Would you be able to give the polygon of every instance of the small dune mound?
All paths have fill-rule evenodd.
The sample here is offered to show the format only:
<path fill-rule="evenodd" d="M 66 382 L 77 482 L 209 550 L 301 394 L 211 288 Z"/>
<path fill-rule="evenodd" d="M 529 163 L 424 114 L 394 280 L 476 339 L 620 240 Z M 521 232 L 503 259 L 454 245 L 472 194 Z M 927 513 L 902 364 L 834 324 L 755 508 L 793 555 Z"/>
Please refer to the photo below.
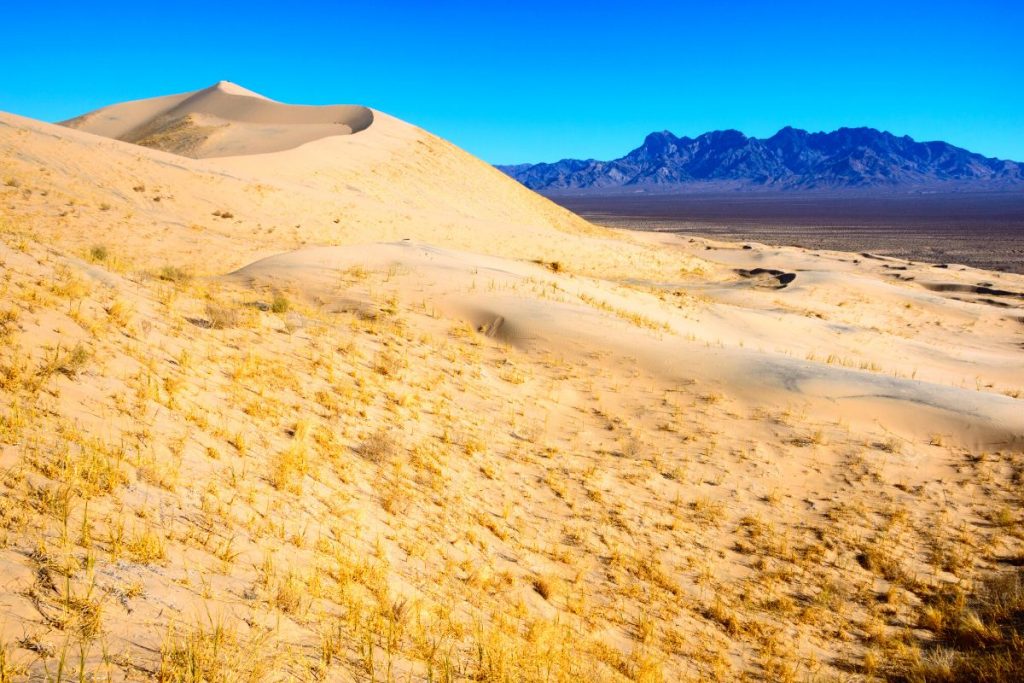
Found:
<path fill-rule="evenodd" d="M 100 109 L 62 123 L 79 130 L 193 158 L 204 158 L 268 153 L 291 149 L 324 137 L 353 134 L 366 130 L 374 121 L 374 112 L 367 107 L 352 105 L 310 106 L 279 103 L 226 81 L 222 81 L 212 86 L 195 92 L 123 103 Z"/>
<path fill-rule="evenodd" d="M 545 301 L 540 303 L 516 293 L 531 276 L 537 277 L 542 271 L 532 264 L 450 250 L 411 241 L 386 244 L 373 244 L 350 247 L 313 247 L 265 258 L 230 274 L 228 278 L 248 284 L 290 288 L 324 304 L 333 311 L 346 310 L 373 317 L 381 304 L 370 291 L 358 286 L 372 273 L 387 273 L 388 282 L 401 298 L 428 301 L 435 312 L 464 323 L 480 334 L 525 349 L 535 346 L 540 332 L 550 332 L 542 322 L 552 318 Z M 487 281 L 487 289 L 476 286 L 479 281 Z M 558 335 L 544 334 L 545 339 Z"/>

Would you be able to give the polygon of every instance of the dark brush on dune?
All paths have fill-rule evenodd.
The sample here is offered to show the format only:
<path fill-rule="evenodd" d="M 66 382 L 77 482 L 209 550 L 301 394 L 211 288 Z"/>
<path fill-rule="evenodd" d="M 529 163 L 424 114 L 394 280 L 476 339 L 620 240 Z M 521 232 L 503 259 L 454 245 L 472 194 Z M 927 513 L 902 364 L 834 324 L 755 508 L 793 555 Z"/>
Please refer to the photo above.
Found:
<path fill-rule="evenodd" d="M 930 187 L 973 189 L 1024 189 L 1024 168 L 1020 163 L 989 158 L 943 142 L 918 142 L 907 136 L 900 137 L 870 128 L 844 128 L 828 133 L 814 133 L 787 127 L 767 139 L 749 137 L 736 130 L 713 131 L 694 138 L 676 136 L 667 131 L 651 133 L 640 146 L 619 159 L 608 161 L 568 159 L 552 163 L 524 164 L 497 167 L 531 189 L 551 194 L 582 192 L 607 193 L 642 190 L 660 192 L 735 189 L 785 190 Z"/>
<path fill-rule="evenodd" d="M 775 269 L 756 268 L 752 269 L 735 269 L 735 272 L 744 278 L 749 279 L 772 282 L 771 287 L 779 289 L 785 288 L 789 284 L 796 279 L 796 273 L 790 273 Z"/>

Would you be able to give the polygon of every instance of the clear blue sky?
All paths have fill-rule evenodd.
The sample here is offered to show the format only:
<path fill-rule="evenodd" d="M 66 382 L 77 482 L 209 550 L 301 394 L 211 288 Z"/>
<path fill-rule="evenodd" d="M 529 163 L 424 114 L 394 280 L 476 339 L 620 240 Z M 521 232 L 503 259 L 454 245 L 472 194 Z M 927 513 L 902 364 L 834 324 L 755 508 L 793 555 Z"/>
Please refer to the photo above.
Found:
<path fill-rule="evenodd" d="M 637 146 L 647 132 L 666 129 L 691 136 L 713 129 L 736 128 L 750 135 L 767 136 L 786 124 L 818 131 L 863 124 L 922 139 L 942 139 L 988 155 L 1024 161 L 1024 1 L 810 2 L 558 2 L 250 2 L 236 4 L 184 0 L 180 2 L 12 2 L 3 8 L 3 38 L 0 42 L 0 109 L 55 122 L 113 102 L 198 89 L 224 78 L 286 103 L 364 103 L 422 126 L 492 162 L 548 161 L 566 157 L 614 158 Z"/>

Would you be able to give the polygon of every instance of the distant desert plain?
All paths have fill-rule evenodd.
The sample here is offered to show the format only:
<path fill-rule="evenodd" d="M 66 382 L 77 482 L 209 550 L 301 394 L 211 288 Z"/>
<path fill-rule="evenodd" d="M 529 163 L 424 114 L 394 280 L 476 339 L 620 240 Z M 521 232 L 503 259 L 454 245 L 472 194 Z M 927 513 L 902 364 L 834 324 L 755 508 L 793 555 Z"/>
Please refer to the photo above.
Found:
<path fill-rule="evenodd" d="M 426 131 L 365 106 L 289 106 L 224 81 L 196 92 L 113 105 L 57 125 L 0 113 L 0 681 L 742 681 L 1016 681 L 1024 666 L 1024 275 L 957 264 L 599 227 L 521 186 L 498 170 Z"/>
<path fill-rule="evenodd" d="M 902 260 L 926 261 L 940 268 L 960 263 L 983 269 L 1024 273 L 1024 191 L 938 193 L 881 191 L 873 188 L 859 191 L 755 192 L 612 195 L 554 195 L 550 198 L 588 220 L 602 225 L 687 234 L 733 241 L 750 241 L 803 246 L 807 248 L 861 252 L 868 251 Z"/>

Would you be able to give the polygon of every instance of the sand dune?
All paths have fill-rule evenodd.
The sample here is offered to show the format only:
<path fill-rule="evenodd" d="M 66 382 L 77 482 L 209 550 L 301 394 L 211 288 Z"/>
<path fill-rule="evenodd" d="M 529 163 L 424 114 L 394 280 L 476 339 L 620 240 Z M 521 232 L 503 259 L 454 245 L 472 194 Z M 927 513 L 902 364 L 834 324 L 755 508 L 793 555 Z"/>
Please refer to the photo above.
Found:
<path fill-rule="evenodd" d="M 891 258 L 595 228 L 445 141 L 387 114 L 357 107 L 295 107 L 222 83 L 204 91 L 110 106 L 59 126 L 0 113 L 0 607 L 0 676 L 50 678 L 58 665 L 98 680 L 475 680 L 479 681 L 928 680 L 938 670 L 1015 641 L 978 586 L 1013 579 L 1024 555 L 1020 484 L 1024 471 L 1024 276 Z"/>
<path fill-rule="evenodd" d="M 293 148 L 325 137 L 358 133 L 373 125 L 374 112 L 366 107 L 350 105 L 312 106 L 281 104 L 224 80 L 207 88 L 194 92 L 129 102 L 99 109 L 61 123 L 72 128 L 194 158 L 204 158 L 269 153 Z"/>
<path fill-rule="evenodd" d="M 574 357 L 578 363 L 597 351 L 606 365 L 618 365 L 620 370 L 638 363 L 663 381 L 667 389 L 694 380 L 726 386 L 731 396 L 744 400 L 748 408 L 766 405 L 795 405 L 822 420 L 838 414 L 864 430 L 879 426 L 878 415 L 886 415 L 885 429 L 906 439 L 926 439 L 938 433 L 967 448 L 1024 448 L 1024 411 L 1018 401 L 1001 395 L 813 362 L 772 350 L 756 349 L 785 330 L 756 330 L 737 317 L 729 322 L 741 335 L 742 345 L 712 349 L 678 333 L 687 330 L 707 330 L 671 311 L 623 295 L 597 281 L 577 278 L 568 287 L 542 266 L 406 242 L 402 243 L 312 248 L 265 258 L 228 276 L 249 286 L 289 290 L 329 310 L 368 312 L 374 308 L 370 289 L 348 281 L 345 275 L 358 268 L 387 275 L 387 290 L 406 303 L 428 302 L 433 310 L 532 354 Z M 803 343 L 820 344 L 824 329 L 804 332 Z M 1019 352 L 1006 353 L 1007 371 L 1018 362 Z M 865 330 L 848 327 L 841 332 L 850 338 Z M 913 349 L 915 362 L 924 363 L 920 349 Z M 1014 368 L 1014 382 L 1024 382 L 1019 368 Z M 609 316 L 606 309 L 613 308 L 620 316 Z M 968 378 L 974 367 L 961 370 Z"/>
<path fill-rule="evenodd" d="M 0 146 L 7 176 L 37 176 L 38 192 L 24 198 L 12 192 L 11 216 L 46 216 L 40 227 L 79 249 L 86 249 L 102 234 L 111 233 L 140 266 L 182 259 L 202 273 L 223 273 L 265 255 L 307 243 L 363 242 L 415 238 L 430 242 L 445 240 L 461 248 L 563 260 L 578 267 L 608 268 L 607 257 L 588 263 L 589 253 L 578 253 L 578 234 L 603 232 L 562 208 L 514 183 L 496 169 L 416 127 L 377 111 L 374 125 L 357 135 L 331 136 L 284 152 L 195 160 L 71 129 L 0 113 Z M 149 248 L 157 237 L 169 243 L 166 254 Z M 44 201 L 40 190 L 71 204 L 63 207 L 54 201 Z M 36 174 L 41 162 L 47 165 L 46 174 Z M 612 253 L 624 271 L 625 260 Z M 213 215 L 227 211 L 232 218 Z M 604 250 L 589 250 L 595 257 Z"/>

